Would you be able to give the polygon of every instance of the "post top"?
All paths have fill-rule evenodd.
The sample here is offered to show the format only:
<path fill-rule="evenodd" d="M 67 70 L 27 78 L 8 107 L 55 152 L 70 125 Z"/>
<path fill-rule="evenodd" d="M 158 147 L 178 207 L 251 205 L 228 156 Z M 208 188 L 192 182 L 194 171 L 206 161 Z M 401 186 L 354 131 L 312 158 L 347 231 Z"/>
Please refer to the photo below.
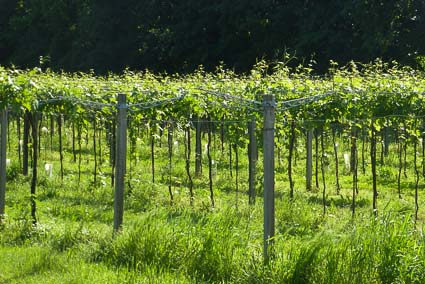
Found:
<path fill-rule="evenodd" d="M 277 105 L 275 99 L 275 95 L 273 94 L 266 94 L 264 95 L 263 96 L 263 107 L 270 107 L 275 108 Z"/>
<path fill-rule="evenodd" d="M 263 97 L 263 101 L 272 100 L 274 100 L 275 96 L 274 94 L 264 94 Z"/>
<path fill-rule="evenodd" d="M 127 95 L 125 94 L 120 93 L 116 96 L 118 96 L 117 101 L 117 105 L 118 103 L 117 107 L 120 108 L 127 108 L 126 99 Z"/>

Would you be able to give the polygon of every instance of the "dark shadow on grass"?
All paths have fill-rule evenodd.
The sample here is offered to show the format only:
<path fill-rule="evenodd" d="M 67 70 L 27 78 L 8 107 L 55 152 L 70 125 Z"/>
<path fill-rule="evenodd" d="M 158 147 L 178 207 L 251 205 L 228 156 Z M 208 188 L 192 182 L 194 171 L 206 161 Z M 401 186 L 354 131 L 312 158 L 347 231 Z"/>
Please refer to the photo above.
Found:
<path fill-rule="evenodd" d="M 40 201 L 45 201 L 52 202 L 69 209 L 69 208 L 81 206 L 91 208 L 94 210 L 99 210 L 106 211 L 110 209 L 108 208 L 113 208 L 113 199 L 108 199 L 103 197 L 104 199 L 94 197 L 79 195 L 75 194 L 75 195 L 57 193 L 53 198 L 39 198 Z"/>
<path fill-rule="evenodd" d="M 344 196 L 340 195 L 341 196 L 331 197 L 327 197 L 325 201 L 326 206 L 334 206 L 338 208 L 350 208 L 352 204 L 352 199 L 347 197 L 346 199 Z M 356 200 L 356 207 L 360 207 L 361 208 L 366 207 L 371 205 L 370 200 L 363 198 L 359 198 L 357 199 Z M 316 196 L 312 196 L 308 198 L 308 202 L 322 205 L 323 203 L 322 197 Z"/>

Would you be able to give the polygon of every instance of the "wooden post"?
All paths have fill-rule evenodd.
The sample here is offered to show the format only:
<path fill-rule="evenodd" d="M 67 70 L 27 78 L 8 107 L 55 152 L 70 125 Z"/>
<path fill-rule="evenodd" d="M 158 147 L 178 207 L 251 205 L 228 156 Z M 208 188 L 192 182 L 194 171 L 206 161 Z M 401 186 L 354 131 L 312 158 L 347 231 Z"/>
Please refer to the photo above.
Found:
<path fill-rule="evenodd" d="M 22 149 L 23 151 L 23 174 L 24 176 L 28 176 L 29 166 L 29 146 L 28 148 L 29 139 L 31 124 L 30 118 L 31 116 L 30 112 L 27 110 L 25 110 L 24 117 L 24 132 Z"/>
<path fill-rule="evenodd" d="M 35 112 L 32 114 L 30 114 L 29 118 L 31 122 L 32 136 L 33 158 L 32 167 L 31 190 L 30 202 L 31 204 L 31 213 L 33 226 L 37 226 L 37 206 L 36 202 L 37 198 L 36 193 L 37 184 L 38 168 L 38 127 L 39 113 Z"/>
<path fill-rule="evenodd" d="M 202 154 L 201 135 L 201 122 L 203 122 L 203 120 L 201 121 L 198 117 L 196 124 L 196 131 L 195 138 L 196 136 L 195 153 L 195 174 L 196 176 L 200 176 L 202 172 Z"/>
<path fill-rule="evenodd" d="M 257 155 L 257 144 L 255 132 L 256 132 L 256 120 L 255 116 L 254 116 L 251 122 L 248 123 L 249 141 L 248 156 L 249 154 L 249 204 L 255 204 L 256 192 L 255 186 L 256 180 L 256 163 L 258 158 Z"/>
<path fill-rule="evenodd" d="M 59 115 L 57 118 L 58 133 L 59 143 L 59 147 L 60 165 L 60 170 L 61 182 L 63 182 L 63 177 L 64 173 L 63 166 L 63 152 L 62 133 L 62 129 L 63 125 L 62 121 L 63 117 L 62 114 L 59 114 Z"/>
<path fill-rule="evenodd" d="M 123 221 L 124 189 L 124 180 L 126 172 L 126 163 L 127 141 L 127 115 L 126 94 L 118 94 L 118 103 L 117 107 L 118 111 L 117 122 L 117 133 L 116 137 L 117 141 L 116 160 L 115 185 L 114 208 L 114 232 L 117 232 L 121 227 Z"/>
<path fill-rule="evenodd" d="M 276 105 L 274 95 L 264 95 L 263 105 L 264 109 L 263 149 L 264 169 L 264 252 L 264 260 L 267 264 L 272 254 L 273 239 L 275 231 L 275 217 L 274 194 L 274 188 L 275 184 L 274 175 L 274 141 L 275 107 Z"/>
<path fill-rule="evenodd" d="M 213 189 L 212 172 L 212 166 L 211 147 L 212 139 L 211 135 L 212 129 L 212 124 L 211 119 L 212 118 L 208 117 L 208 139 L 207 150 L 208 166 L 209 186 L 211 203 L 213 209 L 215 206 L 215 202 Z"/>
<path fill-rule="evenodd" d="M 312 187 L 312 179 L 313 159 L 313 133 L 313 129 L 308 129 L 307 132 L 306 151 L 307 151 L 306 156 L 306 189 L 311 191 Z"/>
<path fill-rule="evenodd" d="M 7 109 L 4 109 L 1 113 L 1 126 L 0 149 L 0 223 L 1 225 L 5 212 L 5 203 L 6 181 L 6 148 L 7 132 L 8 116 Z"/>
<path fill-rule="evenodd" d="M 172 181 L 172 164 L 173 144 L 173 123 L 171 120 L 168 125 L 168 156 L 169 160 L 168 175 L 168 187 L 170 198 L 170 203 L 172 206 L 173 202 Z"/>
<path fill-rule="evenodd" d="M 378 195 L 377 188 L 377 182 L 376 161 L 376 129 L 374 125 L 374 120 L 372 120 L 371 123 L 371 147 L 370 151 L 371 159 L 372 181 L 373 193 L 373 213 L 376 217 L 377 215 L 377 199 Z"/>

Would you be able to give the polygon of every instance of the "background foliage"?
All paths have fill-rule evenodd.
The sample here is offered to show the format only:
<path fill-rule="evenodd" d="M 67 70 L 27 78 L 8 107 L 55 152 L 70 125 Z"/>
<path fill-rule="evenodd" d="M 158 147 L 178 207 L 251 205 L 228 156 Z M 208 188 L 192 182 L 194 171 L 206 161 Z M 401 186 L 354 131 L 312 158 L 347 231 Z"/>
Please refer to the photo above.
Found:
<path fill-rule="evenodd" d="M 425 2 L 421 0 L 355 1 L 297 1 L 277 0 L 255 1 L 251 0 L 229 1 L 188 0 L 184 1 L 163 0 L 139 1 L 130 0 L 116 1 L 76 0 L 0 0 L 0 65 L 14 64 L 24 68 L 38 65 L 42 55 L 42 64 L 47 67 L 72 71 L 93 69 L 97 72 L 120 71 L 126 67 L 171 72 L 190 72 L 202 63 L 209 71 L 221 62 L 238 71 L 248 71 L 259 58 L 272 62 L 280 61 L 288 53 L 297 57 L 293 62 L 313 59 L 317 61 L 316 71 L 327 71 L 329 59 L 333 59 L 343 65 L 350 60 L 366 62 L 381 56 L 385 61 L 394 59 L 402 63 L 415 65 L 417 56 L 425 53 Z"/>

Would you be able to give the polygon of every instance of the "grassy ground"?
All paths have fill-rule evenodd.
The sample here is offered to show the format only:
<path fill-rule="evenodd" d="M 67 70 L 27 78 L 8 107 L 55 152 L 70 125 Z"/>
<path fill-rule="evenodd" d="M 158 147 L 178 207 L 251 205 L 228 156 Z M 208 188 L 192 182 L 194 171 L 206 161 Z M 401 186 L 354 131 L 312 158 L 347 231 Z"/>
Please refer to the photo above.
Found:
<path fill-rule="evenodd" d="M 76 163 L 72 162 L 69 137 L 65 144 L 65 174 L 63 182 L 59 176 L 58 152 L 42 149 L 40 171 L 37 190 L 38 226 L 31 224 L 29 199 L 30 179 L 19 174 L 19 164 L 13 151 L 7 152 L 13 163 L 8 169 L 7 214 L 0 230 L 0 283 L 422 283 L 425 276 L 425 239 L 422 233 L 425 205 L 420 197 L 419 219 L 414 223 L 414 176 L 410 157 L 407 178 L 402 178 L 402 200 L 397 196 L 397 158 L 394 154 L 387 158 L 384 165 L 378 167 L 379 191 L 378 216 L 373 215 L 370 169 L 368 164 L 366 174 L 359 173 L 359 190 L 354 217 L 351 211 L 351 176 L 341 163 L 341 194 L 337 196 L 333 164 L 326 168 L 326 214 L 323 213 L 322 196 L 323 184 L 309 192 L 305 191 L 303 151 L 299 150 L 295 172 L 295 196 L 290 200 L 286 167 L 286 151 L 281 152 L 283 159 L 277 169 L 276 188 L 276 235 L 274 241 L 274 256 L 268 265 L 264 265 L 262 256 L 263 208 L 260 186 L 256 205 L 249 206 L 247 200 L 247 164 L 245 150 L 240 153 L 239 192 L 235 191 L 235 166 L 230 176 L 228 149 L 222 155 L 217 144 L 213 156 L 215 160 L 214 183 L 216 206 L 212 208 L 209 198 L 206 161 L 204 160 L 203 176 L 195 179 L 195 203 L 190 207 L 184 166 L 182 146 L 174 152 L 173 181 L 174 204 L 170 204 L 168 193 L 168 171 L 166 142 L 157 150 L 156 183 L 151 183 L 149 147 L 148 141 L 140 141 L 128 175 L 125 202 L 124 226 L 119 234 L 113 235 L 113 189 L 110 185 L 109 164 L 104 160 L 97 172 L 97 185 L 93 183 L 93 158 L 90 145 L 82 161 L 82 179 L 78 183 Z M 42 171 L 44 162 L 54 163 L 53 177 L 49 177 Z"/>

